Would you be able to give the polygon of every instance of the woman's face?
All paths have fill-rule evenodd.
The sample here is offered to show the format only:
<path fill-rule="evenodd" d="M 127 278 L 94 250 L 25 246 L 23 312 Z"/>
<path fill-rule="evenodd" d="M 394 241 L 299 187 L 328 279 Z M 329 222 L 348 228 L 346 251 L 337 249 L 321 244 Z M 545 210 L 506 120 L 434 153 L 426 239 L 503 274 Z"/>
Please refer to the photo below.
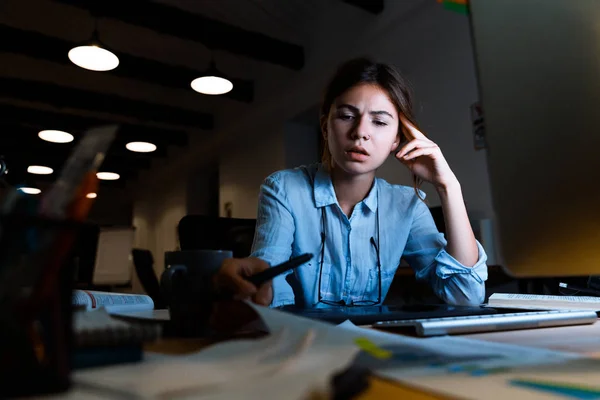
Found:
<path fill-rule="evenodd" d="M 342 168 L 347 174 L 356 175 L 372 172 L 382 165 L 390 153 L 397 148 L 400 140 L 399 131 L 399 117 L 396 109 L 385 91 L 375 84 L 360 84 L 349 89 L 337 98 L 332 105 L 328 115 L 326 127 L 324 132 L 332 158 L 337 168 Z"/>

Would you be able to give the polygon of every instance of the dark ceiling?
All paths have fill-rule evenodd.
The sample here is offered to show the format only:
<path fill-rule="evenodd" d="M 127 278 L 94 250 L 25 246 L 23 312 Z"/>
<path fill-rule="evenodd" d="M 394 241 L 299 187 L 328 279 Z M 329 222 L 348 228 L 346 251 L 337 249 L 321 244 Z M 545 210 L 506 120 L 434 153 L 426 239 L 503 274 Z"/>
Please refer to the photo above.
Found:
<path fill-rule="evenodd" d="M 120 124 L 117 138 L 108 152 L 102 170 L 117 172 L 123 177 L 118 181 L 101 184 L 121 187 L 136 179 L 141 170 L 148 169 L 154 161 L 166 158 L 171 147 L 186 146 L 191 135 L 208 134 L 219 129 L 212 102 L 239 107 L 250 107 L 255 97 L 256 82 L 249 76 L 230 76 L 235 88 L 219 100 L 193 92 L 190 87 L 190 81 L 201 75 L 208 59 L 217 52 L 237 55 L 237 71 L 252 70 L 244 65 L 255 62 L 278 66 L 293 72 L 304 68 L 305 52 L 300 40 L 292 42 L 281 35 L 271 36 L 263 29 L 259 32 L 256 24 L 266 25 L 250 15 L 251 9 L 280 25 L 302 24 L 297 21 L 299 10 L 306 15 L 317 0 L 231 0 L 227 1 L 201 0 L 190 2 L 171 0 L 156 2 L 145 0 L 107 1 L 87 0 L 3 0 L 0 5 L 0 95 L 0 156 L 4 156 L 9 168 L 7 179 L 11 184 L 48 182 L 54 180 L 60 168 L 85 130 L 94 126 L 115 122 Z M 116 69 L 106 72 L 86 71 L 72 64 L 67 57 L 67 52 L 90 36 L 90 22 L 96 20 L 101 40 L 119 56 L 120 64 Z M 76 140 L 68 144 L 48 143 L 38 138 L 37 133 L 43 129 L 58 129 L 74 133 Z M 384 0 L 331 0 L 362 9 L 366 13 L 377 14 L 383 10 Z M 159 146 L 156 152 L 144 154 L 129 152 L 124 145 L 131 141 L 149 141 Z M 28 165 L 44 165 L 54 168 L 55 174 L 48 176 L 31 176 L 26 171 Z M 122 48 L 153 47 L 159 37 L 174 44 L 170 47 L 154 48 L 151 55 Z M 157 89 L 146 89 L 149 95 L 141 96 L 136 89 L 141 83 L 155 85 Z M 199 61 L 194 68 L 175 61 L 186 57 Z M 194 50 L 188 54 L 177 53 L 180 47 Z M 135 37 L 120 33 L 128 30 L 138 32 Z M 185 96 L 186 102 L 170 101 Z"/>

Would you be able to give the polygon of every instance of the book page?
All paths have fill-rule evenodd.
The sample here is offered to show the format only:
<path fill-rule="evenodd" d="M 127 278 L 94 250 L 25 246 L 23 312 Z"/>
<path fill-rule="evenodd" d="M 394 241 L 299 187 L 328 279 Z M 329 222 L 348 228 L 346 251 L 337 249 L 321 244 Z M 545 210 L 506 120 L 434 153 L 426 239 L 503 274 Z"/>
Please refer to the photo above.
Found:
<path fill-rule="evenodd" d="M 85 306 L 88 310 L 92 308 L 92 302 L 90 297 L 88 294 L 81 290 L 74 290 L 73 293 L 72 300 L 72 304 L 74 305 L 81 306 Z"/>
<path fill-rule="evenodd" d="M 524 294 L 516 294 L 494 293 L 489 298 L 490 301 L 499 300 L 522 301 L 528 302 L 529 301 L 561 302 L 591 303 L 600 303 L 600 297 L 586 296 L 566 296 L 546 295 Z"/>
<path fill-rule="evenodd" d="M 73 301 L 81 299 L 86 295 L 88 298 L 87 303 L 89 309 L 94 309 L 104 307 L 108 312 L 125 311 L 132 311 L 153 310 L 154 306 L 153 300 L 148 295 L 134 294 L 115 293 L 96 291 L 75 290 L 74 293 Z"/>

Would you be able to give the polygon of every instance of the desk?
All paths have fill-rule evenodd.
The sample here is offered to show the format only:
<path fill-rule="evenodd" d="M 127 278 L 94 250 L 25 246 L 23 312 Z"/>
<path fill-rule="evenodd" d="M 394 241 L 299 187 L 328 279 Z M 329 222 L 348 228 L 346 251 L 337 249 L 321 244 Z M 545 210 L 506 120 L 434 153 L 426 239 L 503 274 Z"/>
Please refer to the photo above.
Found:
<path fill-rule="evenodd" d="M 588 355 L 595 355 L 600 357 L 600 321 L 593 325 L 589 325 L 510 331 L 464 335 L 463 337 L 494 342 L 523 345 L 580 353 Z M 361 400 L 391 398 L 408 398 L 422 400 L 439 399 L 444 397 L 436 396 L 392 382 L 377 378 L 372 378 L 371 387 L 357 399 Z M 155 352 L 173 354 L 183 354 L 195 351 L 209 345 L 208 341 L 199 339 L 179 340 L 171 339 L 148 345 L 146 350 Z"/>

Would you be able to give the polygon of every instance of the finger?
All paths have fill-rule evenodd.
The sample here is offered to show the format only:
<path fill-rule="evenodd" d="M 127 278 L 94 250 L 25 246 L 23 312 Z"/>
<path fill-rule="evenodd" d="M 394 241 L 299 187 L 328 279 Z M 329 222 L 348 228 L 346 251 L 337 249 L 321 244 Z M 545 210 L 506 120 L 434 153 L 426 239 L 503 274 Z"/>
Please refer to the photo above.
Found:
<path fill-rule="evenodd" d="M 427 141 L 416 139 L 414 139 L 404 145 L 398 153 L 396 153 L 396 157 L 399 158 L 403 157 L 408 153 L 412 151 L 417 148 L 426 147 L 432 146 L 432 142 L 428 140 Z"/>
<path fill-rule="evenodd" d="M 420 148 L 404 156 L 403 159 L 407 161 L 412 160 L 413 160 L 418 157 L 424 156 L 428 156 L 433 154 L 437 152 L 437 147 L 426 147 L 424 148 Z"/>
<path fill-rule="evenodd" d="M 253 299 L 255 303 L 260 305 L 267 306 L 271 304 L 273 298 L 273 294 L 271 282 L 269 282 L 262 285 L 258 290 Z"/>
<path fill-rule="evenodd" d="M 410 139 L 408 140 L 419 139 L 427 139 L 427 137 L 412 124 L 407 118 L 402 115 L 400 115 L 400 120 L 405 128 L 405 135 Z"/>
<path fill-rule="evenodd" d="M 259 258 L 253 257 L 249 257 L 241 260 L 242 264 L 250 274 L 255 274 L 263 271 L 271 267 L 266 261 Z"/>
<path fill-rule="evenodd" d="M 244 278 L 240 276 L 233 276 L 233 282 L 235 286 L 236 291 L 239 295 L 250 296 L 254 295 L 257 291 L 257 288 L 251 283 Z"/>

